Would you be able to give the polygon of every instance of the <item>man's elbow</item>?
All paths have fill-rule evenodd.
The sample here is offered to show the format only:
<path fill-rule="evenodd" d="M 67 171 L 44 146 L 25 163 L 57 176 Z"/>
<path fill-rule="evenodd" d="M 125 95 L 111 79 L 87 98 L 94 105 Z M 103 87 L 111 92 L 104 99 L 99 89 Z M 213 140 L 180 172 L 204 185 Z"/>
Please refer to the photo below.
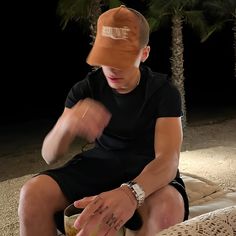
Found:
<path fill-rule="evenodd" d="M 57 159 L 54 155 L 50 154 L 43 149 L 41 150 L 41 154 L 43 158 L 48 165 L 54 164 L 55 163 Z"/>
<path fill-rule="evenodd" d="M 177 154 L 175 155 L 174 155 L 173 159 L 171 160 L 172 172 L 171 170 L 172 177 L 171 175 L 172 179 L 175 179 L 177 171 L 178 171 L 179 165 L 179 155 Z"/>

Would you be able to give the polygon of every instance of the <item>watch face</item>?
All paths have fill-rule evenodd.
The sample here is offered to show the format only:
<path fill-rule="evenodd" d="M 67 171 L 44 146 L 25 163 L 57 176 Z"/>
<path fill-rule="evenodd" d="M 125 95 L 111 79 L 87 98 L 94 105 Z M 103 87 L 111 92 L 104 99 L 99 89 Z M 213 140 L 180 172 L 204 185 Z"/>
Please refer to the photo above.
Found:
<path fill-rule="evenodd" d="M 136 183 L 133 185 L 132 186 L 134 190 L 137 194 L 139 197 L 143 197 L 144 196 L 144 192 L 141 187 L 137 184 Z"/>
<path fill-rule="evenodd" d="M 135 184 L 132 186 L 135 191 L 139 193 L 141 189 L 140 188 L 138 185 L 139 184 Z"/>
<path fill-rule="evenodd" d="M 122 185 L 125 185 L 129 187 L 133 193 L 138 203 L 138 207 L 141 206 L 145 199 L 145 193 L 143 189 L 137 183 L 133 181 L 130 181 Z"/>

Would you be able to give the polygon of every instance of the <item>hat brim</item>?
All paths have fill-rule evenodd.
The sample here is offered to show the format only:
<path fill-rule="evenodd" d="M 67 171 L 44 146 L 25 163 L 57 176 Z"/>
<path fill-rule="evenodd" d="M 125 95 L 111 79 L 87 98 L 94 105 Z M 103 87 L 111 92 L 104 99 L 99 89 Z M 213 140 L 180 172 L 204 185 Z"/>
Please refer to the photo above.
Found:
<path fill-rule="evenodd" d="M 108 66 L 119 69 L 126 69 L 132 67 L 137 67 L 136 63 L 138 58 L 139 52 L 140 51 L 125 51 L 109 48 L 97 46 L 94 45 L 87 58 L 87 63 L 92 66 L 100 66 L 105 65 L 103 66 Z"/>

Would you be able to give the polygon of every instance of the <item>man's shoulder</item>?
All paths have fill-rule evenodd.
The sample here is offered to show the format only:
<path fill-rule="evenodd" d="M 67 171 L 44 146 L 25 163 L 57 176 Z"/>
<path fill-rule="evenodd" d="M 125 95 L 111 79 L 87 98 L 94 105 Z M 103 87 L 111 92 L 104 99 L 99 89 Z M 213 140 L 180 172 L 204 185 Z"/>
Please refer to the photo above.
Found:
<path fill-rule="evenodd" d="M 160 80 L 160 81 L 163 80 L 169 80 L 168 74 L 159 72 L 152 70 L 149 66 L 145 65 L 142 65 L 140 68 L 142 72 L 143 75 L 149 79 Z"/>
<path fill-rule="evenodd" d="M 105 78 L 103 72 L 101 68 L 97 68 L 99 69 L 93 69 L 92 71 L 88 72 L 86 76 L 83 80 L 86 81 L 86 82 L 88 85 L 93 87 L 93 86 L 97 87 L 95 86 L 103 86 L 105 82 Z"/>
<path fill-rule="evenodd" d="M 142 75 L 146 81 L 146 86 L 147 92 L 151 93 L 151 94 L 156 92 L 165 85 L 169 84 L 170 82 L 168 75 L 169 74 L 166 74 L 154 71 L 149 67 L 147 66 L 142 66 L 141 71 L 142 71 Z"/>
<path fill-rule="evenodd" d="M 100 77 L 101 78 L 103 74 L 101 69 L 96 69 L 98 70 L 93 70 L 88 72 L 85 76 L 85 77 L 79 80 L 73 85 L 72 89 L 73 91 L 84 90 L 90 90 L 97 86 L 101 80 Z"/>

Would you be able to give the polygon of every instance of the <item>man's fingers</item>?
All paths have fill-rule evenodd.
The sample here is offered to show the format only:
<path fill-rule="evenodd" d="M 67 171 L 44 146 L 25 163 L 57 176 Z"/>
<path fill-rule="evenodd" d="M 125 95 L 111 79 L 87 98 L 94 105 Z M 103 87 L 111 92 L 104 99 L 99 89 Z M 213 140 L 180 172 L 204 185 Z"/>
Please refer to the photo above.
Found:
<path fill-rule="evenodd" d="M 80 234 L 84 236 L 91 235 L 96 235 L 100 236 L 109 235 L 115 235 L 116 232 L 122 227 L 122 223 L 120 223 L 124 221 L 119 220 L 113 213 L 109 213 L 108 208 L 107 209 L 106 207 L 102 209 L 102 207 L 100 213 L 98 210 L 89 220 L 89 222 L 83 226 L 83 232 Z"/>
<path fill-rule="evenodd" d="M 119 218 L 121 217 L 117 217 L 113 214 L 109 215 L 111 216 L 105 218 L 100 226 L 99 231 L 100 234 L 98 235 L 114 236 L 120 230 L 124 223 L 124 221 Z"/>
<path fill-rule="evenodd" d="M 82 228 L 88 221 L 94 215 L 95 215 L 97 210 L 102 207 L 103 202 L 100 196 L 97 196 L 92 200 L 93 201 L 88 204 L 87 205 L 81 214 L 76 220 L 74 224 L 74 226 L 78 229 Z M 80 203 L 78 205 L 78 202 L 81 202 L 84 200 L 79 200 L 81 201 L 77 201 L 75 206 L 77 207 L 77 206 L 81 207 Z M 91 201 L 91 198 L 90 199 Z"/>
<path fill-rule="evenodd" d="M 98 196 L 93 196 L 89 197 L 86 197 L 82 199 L 78 200 L 74 202 L 74 206 L 77 208 L 84 208 L 96 198 Z"/>

